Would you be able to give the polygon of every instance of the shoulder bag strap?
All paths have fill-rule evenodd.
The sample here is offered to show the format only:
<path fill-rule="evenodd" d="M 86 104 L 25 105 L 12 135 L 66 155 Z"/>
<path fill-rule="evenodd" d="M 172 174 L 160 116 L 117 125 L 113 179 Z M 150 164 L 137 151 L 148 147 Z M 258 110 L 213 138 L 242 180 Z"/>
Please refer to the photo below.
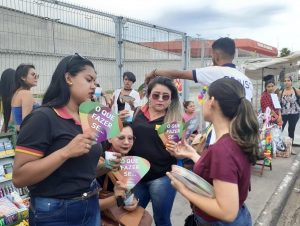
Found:
<path fill-rule="evenodd" d="M 103 189 L 101 190 L 106 191 L 107 191 L 108 185 L 108 175 L 106 174 L 103 185 Z"/>
<path fill-rule="evenodd" d="M 107 178 L 108 176 L 114 185 L 115 185 L 117 180 L 114 174 L 115 173 L 109 172 L 108 172 L 106 176 Z"/>

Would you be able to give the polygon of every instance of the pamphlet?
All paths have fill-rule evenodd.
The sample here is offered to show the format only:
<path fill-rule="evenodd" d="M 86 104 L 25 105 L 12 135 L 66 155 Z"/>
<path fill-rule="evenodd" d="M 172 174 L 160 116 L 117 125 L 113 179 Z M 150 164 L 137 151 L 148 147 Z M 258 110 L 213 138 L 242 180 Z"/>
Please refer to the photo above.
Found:
<path fill-rule="evenodd" d="M 171 174 L 177 179 L 183 183 L 192 191 L 198 194 L 199 194 L 203 195 L 207 197 L 214 198 L 215 194 L 212 185 L 208 183 L 208 182 L 196 174 L 191 171 L 184 168 L 176 165 L 172 165 L 172 169 Z"/>

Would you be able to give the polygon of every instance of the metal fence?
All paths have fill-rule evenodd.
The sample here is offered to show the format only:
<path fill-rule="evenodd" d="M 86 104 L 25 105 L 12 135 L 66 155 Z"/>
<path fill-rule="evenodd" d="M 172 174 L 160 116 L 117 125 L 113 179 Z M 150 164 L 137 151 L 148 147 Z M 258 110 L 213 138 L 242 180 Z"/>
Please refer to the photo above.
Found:
<path fill-rule="evenodd" d="M 131 71 L 137 75 L 136 88 L 142 81 L 145 73 L 157 67 L 179 68 L 183 68 L 184 62 L 184 58 L 181 53 L 176 54 L 149 47 L 149 43 L 154 42 L 170 42 L 176 40 L 182 40 L 186 37 L 185 33 L 172 30 L 160 27 L 135 20 L 116 16 L 91 9 L 85 8 L 59 1 L 45 0 L 41 1 L 33 0 L 0 0 L 0 72 L 9 67 L 15 68 L 21 63 L 33 63 L 40 75 L 40 79 L 37 87 L 32 91 L 36 93 L 43 93 L 48 85 L 51 76 L 59 60 L 64 56 L 72 54 L 76 52 L 88 57 L 94 62 L 98 75 L 98 80 L 105 90 L 113 90 L 121 86 L 121 76 L 123 71 Z"/>
<path fill-rule="evenodd" d="M 52 74 L 60 59 L 64 56 L 73 54 L 77 52 L 93 60 L 98 76 L 98 81 L 104 90 L 113 90 L 121 86 L 123 71 L 131 71 L 137 76 L 137 81 L 134 86 L 136 88 L 143 82 L 144 74 L 156 68 L 186 69 L 207 66 L 212 64 L 209 54 L 210 47 L 203 39 L 199 39 L 199 46 L 202 50 L 197 54 L 191 52 L 190 39 L 184 32 L 177 31 L 136 20 L 105 13 L 89 8 L 82 7 L 61 1 L 49 0 L 0 0 L 0 72 L 9 67 L 15 68 L 21 63 L 31 63 L 35 65 L 40 77 L 38 84 L 32 91 L 36 94 L 43 94 L 49 83 Z M 191 85 L 192 83 L 185 82 L 185 99 L 196 100 L 199 88 Z M 236 63 L 241 64 L 245 58 L 236 57 Z"/>

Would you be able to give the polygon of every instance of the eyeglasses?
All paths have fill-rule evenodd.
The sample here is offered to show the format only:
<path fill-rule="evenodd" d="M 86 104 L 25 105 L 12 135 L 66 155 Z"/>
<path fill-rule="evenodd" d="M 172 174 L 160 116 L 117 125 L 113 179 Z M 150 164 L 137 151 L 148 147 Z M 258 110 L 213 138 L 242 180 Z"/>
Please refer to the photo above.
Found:
<path fill-rule="evenodd" d="M 151 97 L 152 97 L 153 100 L 159 100 L 160 98 L 161 97 L 163 101 L 166 101 L 170 99 L 170 95 L 168 94 L 162 94 L 156 93 L 152 93 Z"/>
<path fill-rule="evenodd" d="M 127 136 L 129 137 L 123 136 L 118 136 L 117 138 L 118 140 L 123 142 L 124 140 L 125 142 L 126 137 L 129 143 L 133 143 L 135 141 L 136 137 L 134 136 Z"/>

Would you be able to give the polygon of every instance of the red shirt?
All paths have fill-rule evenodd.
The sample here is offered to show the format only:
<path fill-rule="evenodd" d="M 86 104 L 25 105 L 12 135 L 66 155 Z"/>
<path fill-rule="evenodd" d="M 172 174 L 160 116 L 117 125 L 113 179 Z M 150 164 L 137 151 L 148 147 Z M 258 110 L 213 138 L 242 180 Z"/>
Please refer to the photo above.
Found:
<path fill-rule="evenodd" d="M 250 184 L 251 164 L 246 156 L 242 151 L 235 141 L 233 141 L 229 134 L 225 134 L 214 144 L 210 145 L 203 153 L 201 157 L 194 166 L 193 171 L 211 184 L 213 184 L 213 179 L 217 179 L 223 181 L 233 183 L 238 185 L 239 197 L 239 206 L 241 207 L 244 203 L 247 197 Z M 199 209 L 195 207 L 194 208 L 195 213 L 202 217 L 205 221 L 216 221 L 219 220 L 208 215 Z"/>
<path fill-rule="evenodd" d="M 273 111 L 277 114 L 276 115 L 272 115 L 271 121 L 274 122 L 276 122 L 279 115 L 280 109 L 275 109 L 271 96 L 267 91 L 264 91 L 261 96 L 260 103 L 261 101 L 261 109 L 263 113 L 265 112 L 267 107 L 268 107 Z"/>

